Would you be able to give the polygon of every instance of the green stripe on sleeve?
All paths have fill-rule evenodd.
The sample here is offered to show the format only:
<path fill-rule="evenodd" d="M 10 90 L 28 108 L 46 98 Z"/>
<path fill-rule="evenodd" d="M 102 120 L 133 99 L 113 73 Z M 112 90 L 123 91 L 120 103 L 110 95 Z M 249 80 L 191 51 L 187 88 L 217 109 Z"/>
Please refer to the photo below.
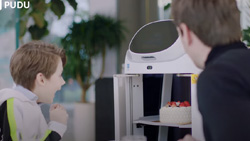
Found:
<path fill-rule="evenodd" d="M 15 118 L 14 113 L 14 98 L 11 98 L 7 100 L 7 113 L 10 129 L 10 134 L 13 141 L 18 141 L 16 132 L 17 130 Z"/>
<path fill-rule="evenodd" d="M 39 141 L 44 141 L 49 135 L 52 131 L 50 130 L 46 130 L 44 137 Z"/>

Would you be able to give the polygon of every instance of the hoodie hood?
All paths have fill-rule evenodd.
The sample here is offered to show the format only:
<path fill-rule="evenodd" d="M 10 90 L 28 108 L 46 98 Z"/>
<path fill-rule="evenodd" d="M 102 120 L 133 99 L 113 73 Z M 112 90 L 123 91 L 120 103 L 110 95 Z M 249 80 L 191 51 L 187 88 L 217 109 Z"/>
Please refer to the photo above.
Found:
<path fill-rule="evenodd" d="M 21 93 L 19 91 L 11 89 L 12 88 L 6 88 L 1 90 L 0 91 L 0 105 L 5 101 L 10 98 L 14 98 L 18 99 L 22 101 L 33 102 L 31 101 Z"/>

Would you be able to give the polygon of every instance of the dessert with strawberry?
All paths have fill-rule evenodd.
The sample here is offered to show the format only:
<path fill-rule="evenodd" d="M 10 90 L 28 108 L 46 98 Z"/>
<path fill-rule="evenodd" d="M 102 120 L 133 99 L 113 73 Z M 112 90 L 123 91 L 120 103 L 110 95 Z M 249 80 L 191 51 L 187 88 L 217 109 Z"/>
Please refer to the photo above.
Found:
<path fill-rule="evenodd" d="M 168 102 L 165 106 L 160 109 L 160 122 L 164 123 L 177 124 L 190 124 L 191 122 L 191 106 L 189 102 L 188 101 L 180 102 L 181 101 L 176 102 L 172 101 L 173 102 Z"/>

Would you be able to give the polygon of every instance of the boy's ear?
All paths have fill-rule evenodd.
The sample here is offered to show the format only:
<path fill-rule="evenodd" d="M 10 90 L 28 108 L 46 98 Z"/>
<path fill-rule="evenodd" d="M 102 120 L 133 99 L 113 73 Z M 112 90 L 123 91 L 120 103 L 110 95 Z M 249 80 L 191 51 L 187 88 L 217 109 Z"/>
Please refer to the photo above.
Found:
<path fill-rule="evenodd" d="M 36 76 L 36 80 L 35 80 L 37 84 L 41 85 L 45 85 L 45 77 L 42 73 L 38 73 Z"/>
<path fill-rule="evenodd" d="M 185 23 L 181 23 L 178 28 L 178 31 L 180 35 L 183 39 L 186 44 L 189 45 L 192 43 L 192 36 L 191 32 L 192 32 Z"/>

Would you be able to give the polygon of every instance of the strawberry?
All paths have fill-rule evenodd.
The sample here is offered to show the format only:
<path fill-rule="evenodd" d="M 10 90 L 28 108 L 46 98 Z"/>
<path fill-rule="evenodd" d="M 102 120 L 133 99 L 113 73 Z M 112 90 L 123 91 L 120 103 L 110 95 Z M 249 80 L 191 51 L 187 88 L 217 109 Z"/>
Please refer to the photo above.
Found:
<path fill-rule="evenodd" d="M 182 101 L 179 106 L 180 107 L 186 107 L 184 103 Z"/>
<path fill-rule="evenodd" d="M 191 106 L 189 102 L 188 101 L 184 101 L 185 106 L 187 107 Z"/>
<path fill-rule="evenodd" d="M 172 107 L 177 107 L 176 103 L 174 101 L 171 106 Z"/>

